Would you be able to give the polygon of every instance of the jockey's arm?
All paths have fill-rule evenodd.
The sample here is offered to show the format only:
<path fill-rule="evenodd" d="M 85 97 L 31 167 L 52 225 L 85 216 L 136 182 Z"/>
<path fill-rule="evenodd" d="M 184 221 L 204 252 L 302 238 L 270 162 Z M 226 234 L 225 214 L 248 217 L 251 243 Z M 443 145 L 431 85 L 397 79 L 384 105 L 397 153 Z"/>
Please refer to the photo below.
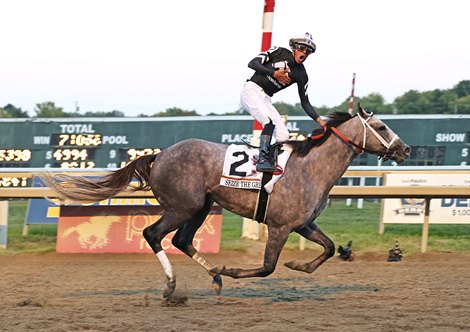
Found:
<path fill-rule="evenodd" d="M 255 57 L 248 63 L 248 67 L 254 70 L 259 73 L 273 76 L 276 70 L 271 67 L 266 66 L 262 63 L 262 59 L 259 57 Z"/>
<path fill-rule="evenodd" d="M 298 90 L 302 108 L 307 114 L 309 116 L 314 120 L 320 124 L 323 128 L 324 132 L 326 129 L 326 123 L 322 120 L 309 101 L 307 93 L 306 88 L 309 85 L 305 84 L 301 84 L 299 81 L 298 86 Z"/>

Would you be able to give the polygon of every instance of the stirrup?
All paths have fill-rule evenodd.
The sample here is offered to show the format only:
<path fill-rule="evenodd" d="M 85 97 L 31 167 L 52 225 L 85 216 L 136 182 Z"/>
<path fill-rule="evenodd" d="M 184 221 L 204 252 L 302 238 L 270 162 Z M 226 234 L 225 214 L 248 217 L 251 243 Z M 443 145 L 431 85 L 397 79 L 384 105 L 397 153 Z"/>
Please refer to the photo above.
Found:
<path fill-rule="evenodd" d="M 265 162 L 257 164 L 256 166 L 256 170 L 257 172 L 270 173 L 277 172 L 280 170 L 268 162 L 266 160 Z"/>

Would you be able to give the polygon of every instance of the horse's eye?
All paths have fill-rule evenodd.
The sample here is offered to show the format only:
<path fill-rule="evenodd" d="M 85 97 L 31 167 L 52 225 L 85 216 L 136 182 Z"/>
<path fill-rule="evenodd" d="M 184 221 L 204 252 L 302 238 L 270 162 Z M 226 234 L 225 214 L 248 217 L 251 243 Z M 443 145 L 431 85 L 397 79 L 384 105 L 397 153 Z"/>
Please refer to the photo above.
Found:
<path fill-rule="evenodd" d="M 378 129 L 379 131 L 383 131 L 386 130 L 387 127 L 384 125 L 380 126 Z"/>

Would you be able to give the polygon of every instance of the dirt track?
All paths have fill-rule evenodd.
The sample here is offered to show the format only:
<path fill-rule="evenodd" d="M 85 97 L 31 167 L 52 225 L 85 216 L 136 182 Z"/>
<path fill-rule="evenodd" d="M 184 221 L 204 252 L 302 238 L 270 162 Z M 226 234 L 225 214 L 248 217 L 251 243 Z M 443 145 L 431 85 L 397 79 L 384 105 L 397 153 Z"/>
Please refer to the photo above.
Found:
<path fill-rule="evenodd" d="M 170 255 L 177 277 L 177 296 L 189 298 L 185 303 L 172 307 L 162 301 L 164 275 L 156 258 L 150 254 L 26 254 L 0 257 L 1 274 L 0 331 L 243 331 L 387 331 L 470 331 L 470 254 L 452 254 L 448 253 L 405 256 L 402 262 L 386 263 L 386 255 L 357 255 L 353 262 L 346 262 L 333 258 L 311 275 L 289 270 L 281 264 L 290 259 L 310 260 L 318 253 L 310 251 L 286 252 L 282 255 L 276 272 L 267 278 L 237 279 L 224 278 L 224 288 L 221 296 L 216 296 L 210 285 L 211 279 L 200 266 L 185 256 Z M 229 266 L 256 267 L 262 260 L 260 249 L 249 253 L 229 252 L 209 256 L 213 262 Z"/>

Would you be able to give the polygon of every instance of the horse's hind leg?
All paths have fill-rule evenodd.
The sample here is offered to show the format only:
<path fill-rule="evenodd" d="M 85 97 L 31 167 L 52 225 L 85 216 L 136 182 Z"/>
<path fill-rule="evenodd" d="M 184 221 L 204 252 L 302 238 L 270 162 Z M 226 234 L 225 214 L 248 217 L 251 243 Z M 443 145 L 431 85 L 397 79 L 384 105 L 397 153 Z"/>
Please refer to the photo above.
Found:
<path fill-rule="evenodd" d="M 184 224 L 184 220 L 180 220 L 175 216 L 171 214 L 164 214 L 158 221 L 144 229 L 143 234 L 144 237 L 158 258 L 164 270 L 167 280 L 167 286 L 163 293 L 164 298 L 169 296 L 173 293 L 176 286 L 176 278 L 171 264 L 161 245 L 161 242 L 166 235 Z"/>
<path fill-rule="evenodd" d="M 310 224 L 296 231 L 300 235 L 312 241 L 321 245 L 324 249 L 323 253 L 312 261 L 305 263 L 301 263 L 294 261 L 287 262 L 283 265 L 291 269 L 305 272 L 310 273 L 314 272 L 317 268 L 327 260 L 334 255 L 335 251 L 335 246 L 332 240 L 325 235 L 318 227 L 315 222 L 311 222 Z"/>
<path fill-rule="evenodd" d="M 202 265 L 213 278 L 213 287 L 217 294 L 220 294 L 222 287 L 222 277 L 218 274 L 211 271 L 216 267 L 211 263 L 202 255 L 201 255 L 193 245 L 193 241 L 195 234 L 203 223 L 209 213 L 213 203 L 213 202 L 209 195 L 206 199 L 204 206 L 190 221 L 178 229 L 172 240 L 172 244 L 201 265 Z"/>

